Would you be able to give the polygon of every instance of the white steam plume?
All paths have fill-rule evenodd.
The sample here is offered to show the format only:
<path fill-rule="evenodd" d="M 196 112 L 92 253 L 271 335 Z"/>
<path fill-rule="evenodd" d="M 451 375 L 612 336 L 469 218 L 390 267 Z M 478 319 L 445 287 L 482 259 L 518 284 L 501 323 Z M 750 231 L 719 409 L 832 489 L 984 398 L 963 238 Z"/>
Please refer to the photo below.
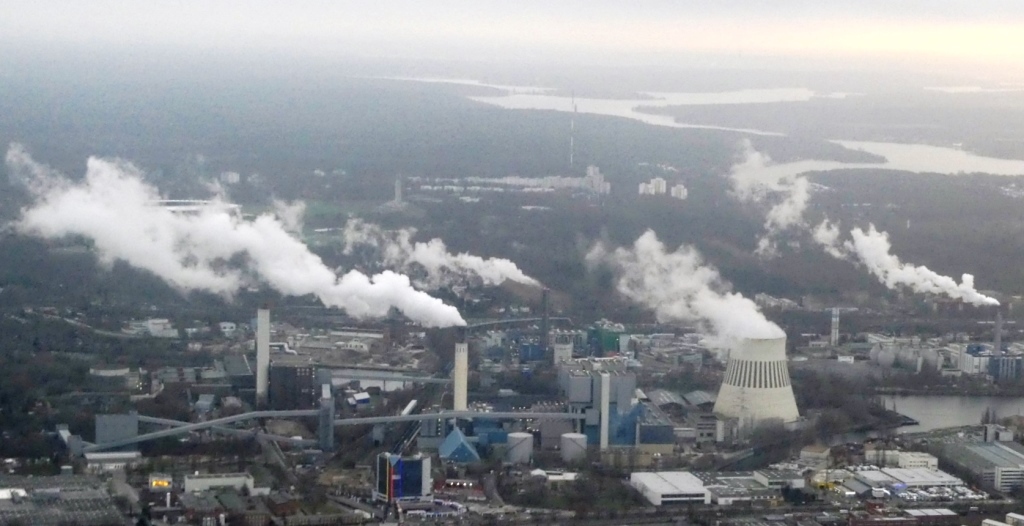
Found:
<path fill-rule="evenodd" d="M 902 263 L 897 256 L 892 255 L 888 234 L 876 230 L 873 224 L 867 231 L 855 227 L 851 232 L 852 239 L 844 244 L 847 250 L 855 255 L 867 268 L 875 276 L 890 289 L 900 286 L 907 286 L 916 292 L 942 294 L 975 305 L 999 305 L 999 301 L 979 293 L 975 288 L 973 275 L 964 274 L 959 284 L 952 278 L 941 275 L 925 267 Z"/>
<path fill-rule="evenodd" d="M 326 305 L 338 307 L 355 317 L 382 317 L 394 307 L 424 326 L 453 326 L 466 324 L 456 309 L 412 287 L 408 277 L 388 271 L 370 277 L 353 270 L 339 277 L 301 242 L 290 235 L 274 215 L 264 214 L 251 221 L 243 220 L 224 206 L 208 206 L 193 214 L 179 214 L 154 204 L 161 199 L 156 189 L 143 182 L 139 170 L 127 162 L 89 158 L 85 178 L 76 184 L 33 162 L 20 147 L 12 146 L 6 157 L 8 169 L 30 179 L 35 201 L 14 225 L 19 232 L 46 238 L 81 236 L 91 240 L 101 261 L 107 265 L 119 259 L 139 268 L 151 271 L 181 291 L 202 290 L 230 297 L 242 287 L 259 279 L 285 295 L 299 296 L 313 294 Z"/>
<path fill-rule="evenodd" d="M 838 225 L 831 222 L 826 217 L 814 230 L 812 233 L 815 242 L 822 246 L 823 250 L 830 255 L 838 259 L 848 259 L 847 255 L 840 244 L 839 240 L 841 233 Z"/>
<path fill-rule="evenodd" d="M 941 294 L 978 306 L 990 305 L 994 306 L 999 305 L 998 301 L 977 291 L 974 284 L 974 275 L 964 273 L 959 284 L 953 278 L 939 274 L 925 267 L 904 263 L 896 256 L 891 253 L 891 244 L 887 233 L 878 231 L 872 223 L 866 231 L 855 227 L 850 233 L 851 239 L 840 244 L 840 228 L 826 219 L 814 229 L 814 238 L 827 253 L 838 259 L 852 260 L 861 264 L 884 285 L 891 290 L 903 286 L 919 293 Z"/>
<path fill-rule="evenodd" d="M 303 227 L 306 204 L 302 201 L 287 202 L 277 199 L 273 199 L 273 207 L 275 214 L 280 220 L 286 231 L 295 234 L 301 234 Z"/>
<path fill-rule="evenodd" d="M 810 184 L 808 180 L 784 166 L 774 170 L 772 162 L 767 155 L 754 150 L 749 140 L 742 142 L 744 159 L 732 166 L 728 175 L 732 183 L 733 193 L 740 201 L 761 203 L 767 201 L 775 202 L 766 215 L 764 226 L 766 232 L 759 241 L 757 253 L 764 256 L 773 256 L 776 250 L 774 238 L 778 233 L 791 227 L 804 225 L 803 214 L 807 207 L 810 196 Z"/>
<path fill-rule="evenodd" d="M 954 279 L 935 273 L 926 267 L 904 264 L 895 256 L 890 254 L 891 247 L 887 234 L 877 231 L 872 224 L 867 232 L 855 228 L 851 233 L 853 240 L 840 244 L 840 228 L 826 219 L 811 231 L 812 236 L 825 252 L 838 259 L 855 260 L 862 264 L 887 287 L 906 286 L 917 292 L 944 294 L 977 305 L 998 305 L 998 301 L 977 292 L 974 287 L 972 274 L 964 274 L 959 285 Z M 764 235 L 758 242 L 757 254 L 768 256 L 774 255 L 776 251 L 774 236 L 786 229 L 794 227 L 808 228 L 803 217 L 810 198 L 810 184 L 807 178 L 799 174 L 806 172 L 800 163 L 788 163 L 784 165 L 773 165 L 769 157 L 753 149 L 749 141 L 743 142 L 744 160 L 734 165 L 729 174 L 735 197 L 744 202 L 764 202 L 774 197 L 781 196 L 766 214 Z"/>
<path fill-rule="evenodd" d="M 631 248 L 609 249 L 601 243 L 594 246 L 586 256 L 587 263 L 592 266 L 609 263 L 617 273 L 616 289 L 630 300 L 652 309 L 660 322 L 698 322 L 703 330 L 723 339 L 750 338 L 779 338 L 785 335 L 781 328 L 767 319 L 754 302 L 738 293 L 728 291 L 730 287 L 713 266 L 705 263 L 698 251 L 685 245 L 670 253 L 652 230 L 638 237 Z"/>
<path fill-rule="evenodd" d="M 502 258 L 484 258 L 466 253 L 451 254 L 444 242 L 437 238 L 424 242 L 411 242 L 412 237 L 417 233 L 414 229 L 385 230 L 379 226 L 356 219 L 351 219 L 344 230 L 345 254 L 351 254 L 359 244 L 371 246 L 379 249 L 381 259 L 386 266 L 411 272 L 419 266 L 425 273 L 423 280 L 417 280 L 417 284 L 425 288 L 434 289 L 471 277 L 477 277 L 488 285 L 499 285 L 506 280 L 532 286 L 540 286 L 539 282 L 523 273 L 513 262 Z"/>

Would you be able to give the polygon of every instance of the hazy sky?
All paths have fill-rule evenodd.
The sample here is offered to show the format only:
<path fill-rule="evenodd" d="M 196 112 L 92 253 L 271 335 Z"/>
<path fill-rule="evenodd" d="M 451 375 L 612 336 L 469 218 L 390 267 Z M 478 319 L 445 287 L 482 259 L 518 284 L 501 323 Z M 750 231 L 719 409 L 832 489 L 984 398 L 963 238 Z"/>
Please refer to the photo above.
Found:
<path fill-rule="evenodd" d="M 1024 66 L 1024 2 L 1016 0 L 808 0 L 541 1 L 537 0 L 497 1 L 478 0 L 360 1 L 273 0 L 233 1 L 2 0 L 4 16 L 0 16 L 0 42 L 19 51 L 42 45 L 84 49 L 90 45 L 125 48 L 138 46 L 187 49 L 192 52 L 294 52 L 319 56 L 374 56 L 453 59 L 628 61 L 652 63 L 704 57 L 730 57 L 755 64 L 759 57 L 782 57 L 796 64 L 834 64 L 842 60 L 857 65 L 877 63 L 912 65 L 926 69 L 969 69 L 981 74 L 1015 71 Z"/>

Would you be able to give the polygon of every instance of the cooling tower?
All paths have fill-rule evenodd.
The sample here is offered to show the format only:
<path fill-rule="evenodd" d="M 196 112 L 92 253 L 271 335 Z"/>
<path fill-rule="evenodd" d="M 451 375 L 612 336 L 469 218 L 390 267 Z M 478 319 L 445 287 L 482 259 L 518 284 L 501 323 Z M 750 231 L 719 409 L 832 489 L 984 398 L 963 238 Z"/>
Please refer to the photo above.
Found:
<path fill-rule="evenodd" d="M 796 421 L 799 416 L 789 376 L 785 350 L 785 338 L 772 339 L 742 339 L 730 352 L 722 385 L 714 409 L 715 414 L 729 418 L 737 418 L 742 426 L 770 419 L 779 419 L 785 422 Z"/>
<path fill-rule="evenodd" d="M 270 311 L 266 308 L 258 309 L 256 335 L 256 364 L 257 368 L 256 373 L 256 393 L 257 405 L 261 407 L 265 407 L 267 403 L 269 372 L 270 350 Z"/>
<path fill-rule="evenodd" d="M 456 343 L 454 356 L 453 379 L 453 409 L 456 411 L 463 411 L 467 410 L 468 375 L 468 345 L 465 343 Z"/>

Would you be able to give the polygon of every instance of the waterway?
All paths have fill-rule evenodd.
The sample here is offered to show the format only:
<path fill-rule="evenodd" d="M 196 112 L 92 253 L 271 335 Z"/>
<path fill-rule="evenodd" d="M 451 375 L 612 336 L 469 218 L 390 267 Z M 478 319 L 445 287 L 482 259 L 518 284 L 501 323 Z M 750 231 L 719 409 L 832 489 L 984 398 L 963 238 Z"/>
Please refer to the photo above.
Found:
<path fill-rule="evenodd" d="M 918 421 L 918 425 L 901 427 L 898 431 L 902 433 L 924 432 L 936 429 L 980 424 L 982 418 L 987 409 L 993 409 L 998 417 L 1024 415 L 1024 398 L 973 396 L 886 396 L 882 398 L 887 407 Z"/>
<path fill-rule="evenodd" d="M 448 83 L 479 86 L 505 90 L 507 94 L 494 96 L 470 96 L 471 100 L 513 110 L 544 110 L 613 116 L 635 120 L 651 125 L 680 128 L 717 130 L 749 135 L 784 136 L 782 132 L 749 128 L 727 127 L 680 122 L 669 116 L 636 111 L 640 107 L 661 107 L 686 105 L 739 104 L 779 102 L 800 102 L 822 97 L 842 97 L 848 94 L 820 94 L 805 88 L 785 88 L 683 93 L 677 92 L 641 92 L 644 98 L 626 99 L 575 98 L 551 94 L 542 87 L 496 85 L 456 79 L 427 79 L 403 78 L 398 80 Z M 851 149 L 861 150 L 885 157 L 887 161 L 880 163 L 845 163 L 832 161 L 810 160 L 776 164 L 760 169 L 774 172 L 775 176 L 793 175 L 814 171 L 827 171 L 841 169 L 885 169 L 920 173 L 955 174 L 978 173 L 1011 176 L 1024 175 L 1024 160 L 1002 159 L 978 155 L 956 148 L 917 144 L 859 141 L 831 140 L 835 143 Z"/>
<path fill-rule="evenodd" d="M 512 93 L 500 96 L 474 96 L 469 99 L 509 109 L 522 109 L 545 110 L 615 116 L 639 121 L 652 125 L 679 128 L 704 129 L 735 132 L 754 135 L 783 136 L 780 132 L 747 128 L 738 128 L 678 122 L 672 116 L 636 111 L 640 107 L 659 107 L 689 105 L 740 104 L 807 101 L 815 97 L 815 92 L 802 88 L 780 88 L 776 89 L 741 90 L 718 92 L 697 92 L 693 93 L 665 92 L 641 93 L 642 99 L 620 99 L 576 98 L 540 93 Z"/>

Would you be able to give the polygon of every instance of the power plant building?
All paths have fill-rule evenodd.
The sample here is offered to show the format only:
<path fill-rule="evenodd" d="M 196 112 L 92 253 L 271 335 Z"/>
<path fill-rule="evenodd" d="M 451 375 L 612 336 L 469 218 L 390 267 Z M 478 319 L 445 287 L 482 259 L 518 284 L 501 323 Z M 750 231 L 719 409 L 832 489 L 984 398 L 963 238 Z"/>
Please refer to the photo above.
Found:
<path fill-rule="evenodd" d="M 129 413 L 127 414 L 97 414 L 94 419 L 95 425 L 96 438 L 95 443 L 100 444 L 135 438 L 139 435 L 139 419 L 137 413 Z M 124 451 L 133 450 L 138 446 L 130 445 L 110 450 L 113 451 Z"/>
<path fill-rule="evenodd" d="M 736 419 L 742 428 L 769 420 L 792 422 L 800 419 L 791 383 L 786 356 L 786 338 L 771 339 L 745 339 L 740 341 L 730 351 L 723 382 L 714 406 L 714 413 L 722 417 Z"/>
<path fill-rule="evenodd" d="M 273 363 L 270 368 L 269 381 L 269 408 L 276 410 L 311 409 L 316 407 L 320 390 L 316 380 L 316 369 L 312 364 L 298 363 L 289 363 L 285 361 Z"/>
<path fill-rule="evenodd" d="M 615 447 L 642 447 L 650 453 L 670 453 L 675 442 L 674 427 L 670 419 L 653 404 L 639 402 L 636 398 L 636 374 L 627 368 L 627 360 L 617 358 L 613 359 L 581 359 L 564 362 L 559 367 L 559 387 L 566 397 L 569 412 L 584 415 L 578 430 L 586 439 L 587 444 L 596 445 L 602 451 Z"/>

